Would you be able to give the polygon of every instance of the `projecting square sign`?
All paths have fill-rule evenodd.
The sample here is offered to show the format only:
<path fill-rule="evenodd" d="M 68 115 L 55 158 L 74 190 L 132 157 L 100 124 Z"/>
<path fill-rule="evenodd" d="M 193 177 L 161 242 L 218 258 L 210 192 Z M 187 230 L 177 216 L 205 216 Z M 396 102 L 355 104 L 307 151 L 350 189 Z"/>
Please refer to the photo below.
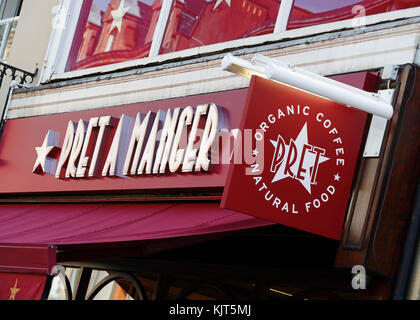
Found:
<path fill-rule="evenodd" d="M 244 161 L 231 165 L 225 187 L 221 206 L 233 210 L 269 220 L 284 225 L 337 240 L 340 238 L 343 223 L 349 201 L 353 179 L 367 118 L 366 113 L 337 103 L 295 88 L 254 76 L 251 82 L 240 128 L 244 138 Z M 252 157 L 246 155 L 247 151 L 252 153 Z"/>

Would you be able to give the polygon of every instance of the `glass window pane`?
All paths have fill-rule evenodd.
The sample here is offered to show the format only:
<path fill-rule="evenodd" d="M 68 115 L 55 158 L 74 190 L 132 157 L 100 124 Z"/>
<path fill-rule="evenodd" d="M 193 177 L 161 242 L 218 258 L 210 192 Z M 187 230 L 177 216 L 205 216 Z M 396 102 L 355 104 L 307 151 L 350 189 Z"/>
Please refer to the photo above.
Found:
<path fill-rule="evenodd" d="M 201 46 L 270 33 L 273 32 L 281 0 L 174 0 L 172 9 L 161 48 L 161 54 Z"/>
<path fill-rule="evenodd" d="M 18 21 L 13 21 L 6 24 L 0 26 L 0 61 L 8 59 L 12 45 Z"/>
<path fill-rule="evenodd" d="M 5 19 L 13 17 L 20 15 L 19 14 L 20 9 L 22 0 L 2 0 L 1 3 L 2 1 L 0 8 L 0 17 L 1 19 Z"/>
<path fill-rule="evenodd" d="M 5 9 L 5 6 L 6 2 L 2 0 L 0 0 L 0 19 L 3 19 L 3 13 Z"/>
<path fill-rule="evenodd" d="M 85 19 L 86 20 L 78 23 L 83 23 L 83 30 L 76 35 L 74 40 L 75 54 L 70 54 L 68 66 L 66 71 L 87 68 L 115 63 L 142 58 L 148 56 L 153 36 L 154 29 L 159 16 L 162 0 L 93 0 L 91 5 L 83 8 Z"/>
<path fill-rule="evenodd" d="M 338 0 L 334 1 L 328 0 L 319 0 L 315 1 L 311 0 L 295 0 L 291 13 L 287 29 L 293 29 L 321 24 L 331 22 L 361 17 L 381 13 L 397 10 L 420 6 L 420 0 Z"/>
<path fill-rule="evenodd" d="M 8 59 L 12 45 L 14 37 L 16 30 L 17 25 L 17 21 L 13 21 L 15 22 L 10 23 L 10 29 L 9 34 L 7 40 L 7 44 L 6 42 L 5 49 L 3 55 L 3 59 Z"/>

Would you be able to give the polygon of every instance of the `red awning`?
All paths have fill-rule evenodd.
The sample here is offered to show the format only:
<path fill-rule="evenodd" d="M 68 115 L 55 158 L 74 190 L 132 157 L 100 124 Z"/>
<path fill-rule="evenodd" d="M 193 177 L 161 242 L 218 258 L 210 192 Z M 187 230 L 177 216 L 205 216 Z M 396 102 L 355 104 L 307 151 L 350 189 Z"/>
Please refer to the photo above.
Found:
<path fill-rule="evenodd" d="M 54 273 L 53 268 L 56 262 L 56 245 L 82 245 L 150 240 L 172 239 L 221 233 L 231 231 L 271 225 L 272 223 L 264 220 L 220 208 L 218 202 L 146 203 L 113 203 L 34 204 L 0 204 L 0 299 L 40 299 L 45 285 L 46 275 Z"/>
<path fill-rule="evenodd" d="M 23 204 L 0 204 L 0 271 L 33 273 L 44 274 L 52 272 L 56 259 L 56 245 L 82 245 L 152 240 L 170 239 L 206 235 L 270 225 L 272 223 L 261 219 L 220 208 L 218 202 L 146 203 L 123 203 Z"/>
<path fill-rule="evenodd" d="M 57 245 L 98 243 L 145 240 L 181 237 L 216 233 L 265 226 L 273 223 L 261 219 L 220 208 L 218 202 L 170 203 L 137 203 L 65 204 L 0 204 L 0 243 L 13 244 L 40 244 Z"/>

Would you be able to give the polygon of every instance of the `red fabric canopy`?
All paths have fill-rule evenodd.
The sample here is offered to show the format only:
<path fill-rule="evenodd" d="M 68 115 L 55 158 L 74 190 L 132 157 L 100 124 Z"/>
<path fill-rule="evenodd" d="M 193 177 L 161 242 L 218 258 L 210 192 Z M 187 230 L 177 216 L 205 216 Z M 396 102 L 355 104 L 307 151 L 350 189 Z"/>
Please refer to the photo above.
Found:
<path fill-rule="evenodd" d="M 199 202 L 167 203 L 143 203 L 59 204 L 0 204 L 0 243 L 15 244 L 47 244 L 52 245 L 79 244 L 147 240 L 199 235 L 223 232 L 269 225 L 273 223 L 261 219 L 220 208 L 218 202 Z"/>
<path fill-rule="evenodd" d="M 172 238 L 211 234 L 270 225 L 272 223 L 264 220 L 220 208 L 218 202 L 146 203 L 105 203 L 95 204 L 91 203 L 79 204 L 0 204 L 0 299 L 40 299 L 45 285 L 46 275 L 54 273 L 53 268 L 56 262 L 56 245 L 69 245 L 135 241 Z"/>

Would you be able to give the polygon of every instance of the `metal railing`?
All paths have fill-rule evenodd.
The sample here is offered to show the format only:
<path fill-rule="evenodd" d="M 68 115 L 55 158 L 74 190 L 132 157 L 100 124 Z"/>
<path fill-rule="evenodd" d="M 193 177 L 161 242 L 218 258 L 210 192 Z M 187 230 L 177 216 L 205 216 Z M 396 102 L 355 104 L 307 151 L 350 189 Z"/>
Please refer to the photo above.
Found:
<path fill-rule="evenodd" d="M 23 87 L 27 84 L 31 84 L 34 80 L 38 72 L 38 67 L 36 67 L 34 72 L 29 72 L 24 70 L 7 64 L 0 61 L 0 90 L 1 90 L 3 83 L 5 77 L 10 77 L 13 82 L 11 82 L 7 92 L 6 102 L 3 108 L 2 115 L 0 119 L 0 136 L 1 136 L 6 118 L 8 107 L 9 98 L 16 87 Z"/>
<path fill-rule="evenodd" d="M 34 72 L 29 72 L 24 70 L 7 64 L 2 62 L 0 62 L 0 87 L 2 86 L 3 82 L 5 76 L 9 76 L 12 80 L 16 81 L 17 84 L 22 86 L 26 84 L 31 84 L 36 76 L 38 71 L 37 67 Z"/>

